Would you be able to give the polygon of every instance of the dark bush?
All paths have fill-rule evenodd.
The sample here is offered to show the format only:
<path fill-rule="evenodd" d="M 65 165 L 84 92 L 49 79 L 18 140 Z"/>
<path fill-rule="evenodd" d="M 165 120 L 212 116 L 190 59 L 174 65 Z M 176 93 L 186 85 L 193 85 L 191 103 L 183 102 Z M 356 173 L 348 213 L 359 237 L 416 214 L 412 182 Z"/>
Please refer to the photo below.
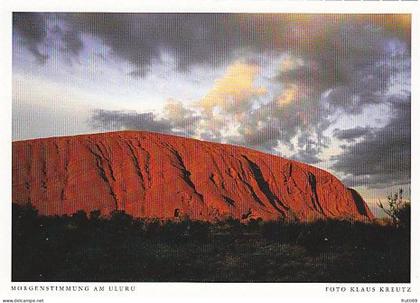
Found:
<path fill-rule="evenodd" d="M 205 222 L 196 221 L 192 221 L 190 227 L 190 234 L 191 240 L 199 242 L 206 242 L 209 240 L 210 234 L 210 227 L 209 223 Z"/>
<path fill-rule="evenodd" d="M 400 224 L 405 225 L 405 229 L 410 223 L 410 204 L 409 200 L 404 200 L 403 195 L 403 189 L 400 187 L 399 191 L 393 194 L 389 194 L 387 197 L 387 205 L 383 205 L 381 201 L 378 202 L 378 207 L 382 209 L 391 219 L 395 226 L 399 226 Z"/>
<path fill-rule="evenodd" d="M 399 225 L 401 228 L 410 229 L 411 219 L 411 207 L 410 203 L 406 203 L 398 209 L 397 215 L 399 223 Z"/>
<path fill-rule="evenodd" d="M 249 232 L 260 232 L 263 225 L 263 220 L 260 218 L 256 218 L 258 219 L 251 218 L 246 225 L 246 230 Z"/>
<path fill-rule="evenodd" d="M 401 208 L 399 226 L 335 220 L 322 220 L 305 224 L 280 220 L 269 222 L 250 219 L 246 225 L 232 218 L 213 224 L 187 219 L 179 221 L 168 221 L 136 219 L 121 211 L 114 212 L 108 217 L 101 217 L 100 212 L 94 211 L 87 216 L 85 212 L 78 212 L 71 216 L 40 216 L 30 204 L 21 206 L 13 204 L 12 247 L 12 281 L 212 281 L 233 281 L 242 282 L 259 281 L 272 282 L 276 281 L 301 282 L 410 282 L 410 254 L 409 209 Z"/>

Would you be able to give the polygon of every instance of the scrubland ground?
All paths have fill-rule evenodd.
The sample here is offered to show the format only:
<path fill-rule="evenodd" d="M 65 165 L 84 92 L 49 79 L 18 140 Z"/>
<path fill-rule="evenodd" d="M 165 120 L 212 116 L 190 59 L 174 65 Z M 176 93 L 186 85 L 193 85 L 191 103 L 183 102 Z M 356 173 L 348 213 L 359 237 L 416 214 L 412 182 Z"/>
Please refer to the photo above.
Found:
<path fill-rule="evenodd" d="M 245 224 L 233 219 L 212 224 L 187 220 L 172 222 L 134 219 L 122 212 L 114 212 L 110 218 L 102 218 L 99 212 L 93 212 L 88 215 L 81 211 L 71 216 L 53 217 L 39 216 L 31 206 L 20 206 L 13 204 L 12 252 L 12 281 L 92 281 L 161 282 L 171 281 L 224 282 L 400 282 L 410 282 L 410 224 L 399 225 L 328 220 L 305 224 L 294 222 L 266 222 L 252 220 Z"/>

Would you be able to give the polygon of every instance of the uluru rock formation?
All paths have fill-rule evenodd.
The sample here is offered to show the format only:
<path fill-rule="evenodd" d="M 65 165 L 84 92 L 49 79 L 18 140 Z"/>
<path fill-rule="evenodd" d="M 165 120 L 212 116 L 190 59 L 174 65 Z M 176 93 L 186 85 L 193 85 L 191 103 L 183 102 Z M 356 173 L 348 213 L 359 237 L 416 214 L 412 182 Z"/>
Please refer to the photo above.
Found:
<path fill-rule="evenodd" d="M 195 219 L 213 221 L 231 216 L 239 219 L 260 218 L 267 220 L 282 218 L 306 221 L 321 218 L 339 218 L 355 220 L 371 220 L 373 216 L 363 199 L 356 191 L 347 188 L 333 175 L 315 167 L 242 147 L 207 142 L 163 134 L 135 131 L 118 132 L 18 141 L 12 143 L 13 162 L 12 183 L 12 198 L 14 203 L 23 204 L 30 202 L 43 214 L 52 215 L 72 214 L 79 210 L 89 211 L 100 210 L 104 216 L 115 210 L 122 210 L 135 217 L 170 219 L 185 216 Z"/>

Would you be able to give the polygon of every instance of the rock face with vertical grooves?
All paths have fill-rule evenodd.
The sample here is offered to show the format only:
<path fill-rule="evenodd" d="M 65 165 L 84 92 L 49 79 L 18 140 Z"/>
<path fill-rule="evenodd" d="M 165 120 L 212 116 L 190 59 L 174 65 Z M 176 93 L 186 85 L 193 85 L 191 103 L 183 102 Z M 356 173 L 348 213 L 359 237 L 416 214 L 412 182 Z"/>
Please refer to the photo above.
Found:
<path fill-rule="evenodd" d="M 322 218 L 361 220 L 371 220 L 373 216 L 363 199 L 355 190 L 346 188 L 334 175 L 315 167 L 242 147 L 213 143 L 162 134 L 136 131 L 122 131 L 109 133 L 40 139 L 13 142 L 12 198 L 14 203 L 23 204 L 30 202 L 43 214 L 50 215 L 72 214 L 79 210 L 89 211 L 100 210 L 104 216 L 115 210 L 122 210 L 135 217 L 170 219 L 186 216 L 193 219 L 213 221 L 231 216 L 240 219 L 260 218 L 267 220 L 282 218 L 306 221 Z"/>

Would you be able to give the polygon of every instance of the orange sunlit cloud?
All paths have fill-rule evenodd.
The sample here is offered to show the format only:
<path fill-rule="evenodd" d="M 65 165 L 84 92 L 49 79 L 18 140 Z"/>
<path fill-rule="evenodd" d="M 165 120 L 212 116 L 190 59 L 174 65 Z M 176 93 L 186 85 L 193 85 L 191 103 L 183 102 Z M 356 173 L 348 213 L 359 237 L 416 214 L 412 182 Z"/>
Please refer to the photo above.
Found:
<path fill-rule="evenodd" d="M 244 63 L 237 61 L 228 67 L 224 75 L 220 78 L 216 80 L 213 87 L 204 98 L 199 101 L 199 105 L 207 115 L 212 115 L 214 109 L 218 107 L 225 111 L 239 111 L 244 103 L 248 104 L 253 97 L 263 96 L 267 93 L 267 89 L 262 86 L 255 86 L 254 82 L 260 72 L 260 68 L 257 65 Z"/>

